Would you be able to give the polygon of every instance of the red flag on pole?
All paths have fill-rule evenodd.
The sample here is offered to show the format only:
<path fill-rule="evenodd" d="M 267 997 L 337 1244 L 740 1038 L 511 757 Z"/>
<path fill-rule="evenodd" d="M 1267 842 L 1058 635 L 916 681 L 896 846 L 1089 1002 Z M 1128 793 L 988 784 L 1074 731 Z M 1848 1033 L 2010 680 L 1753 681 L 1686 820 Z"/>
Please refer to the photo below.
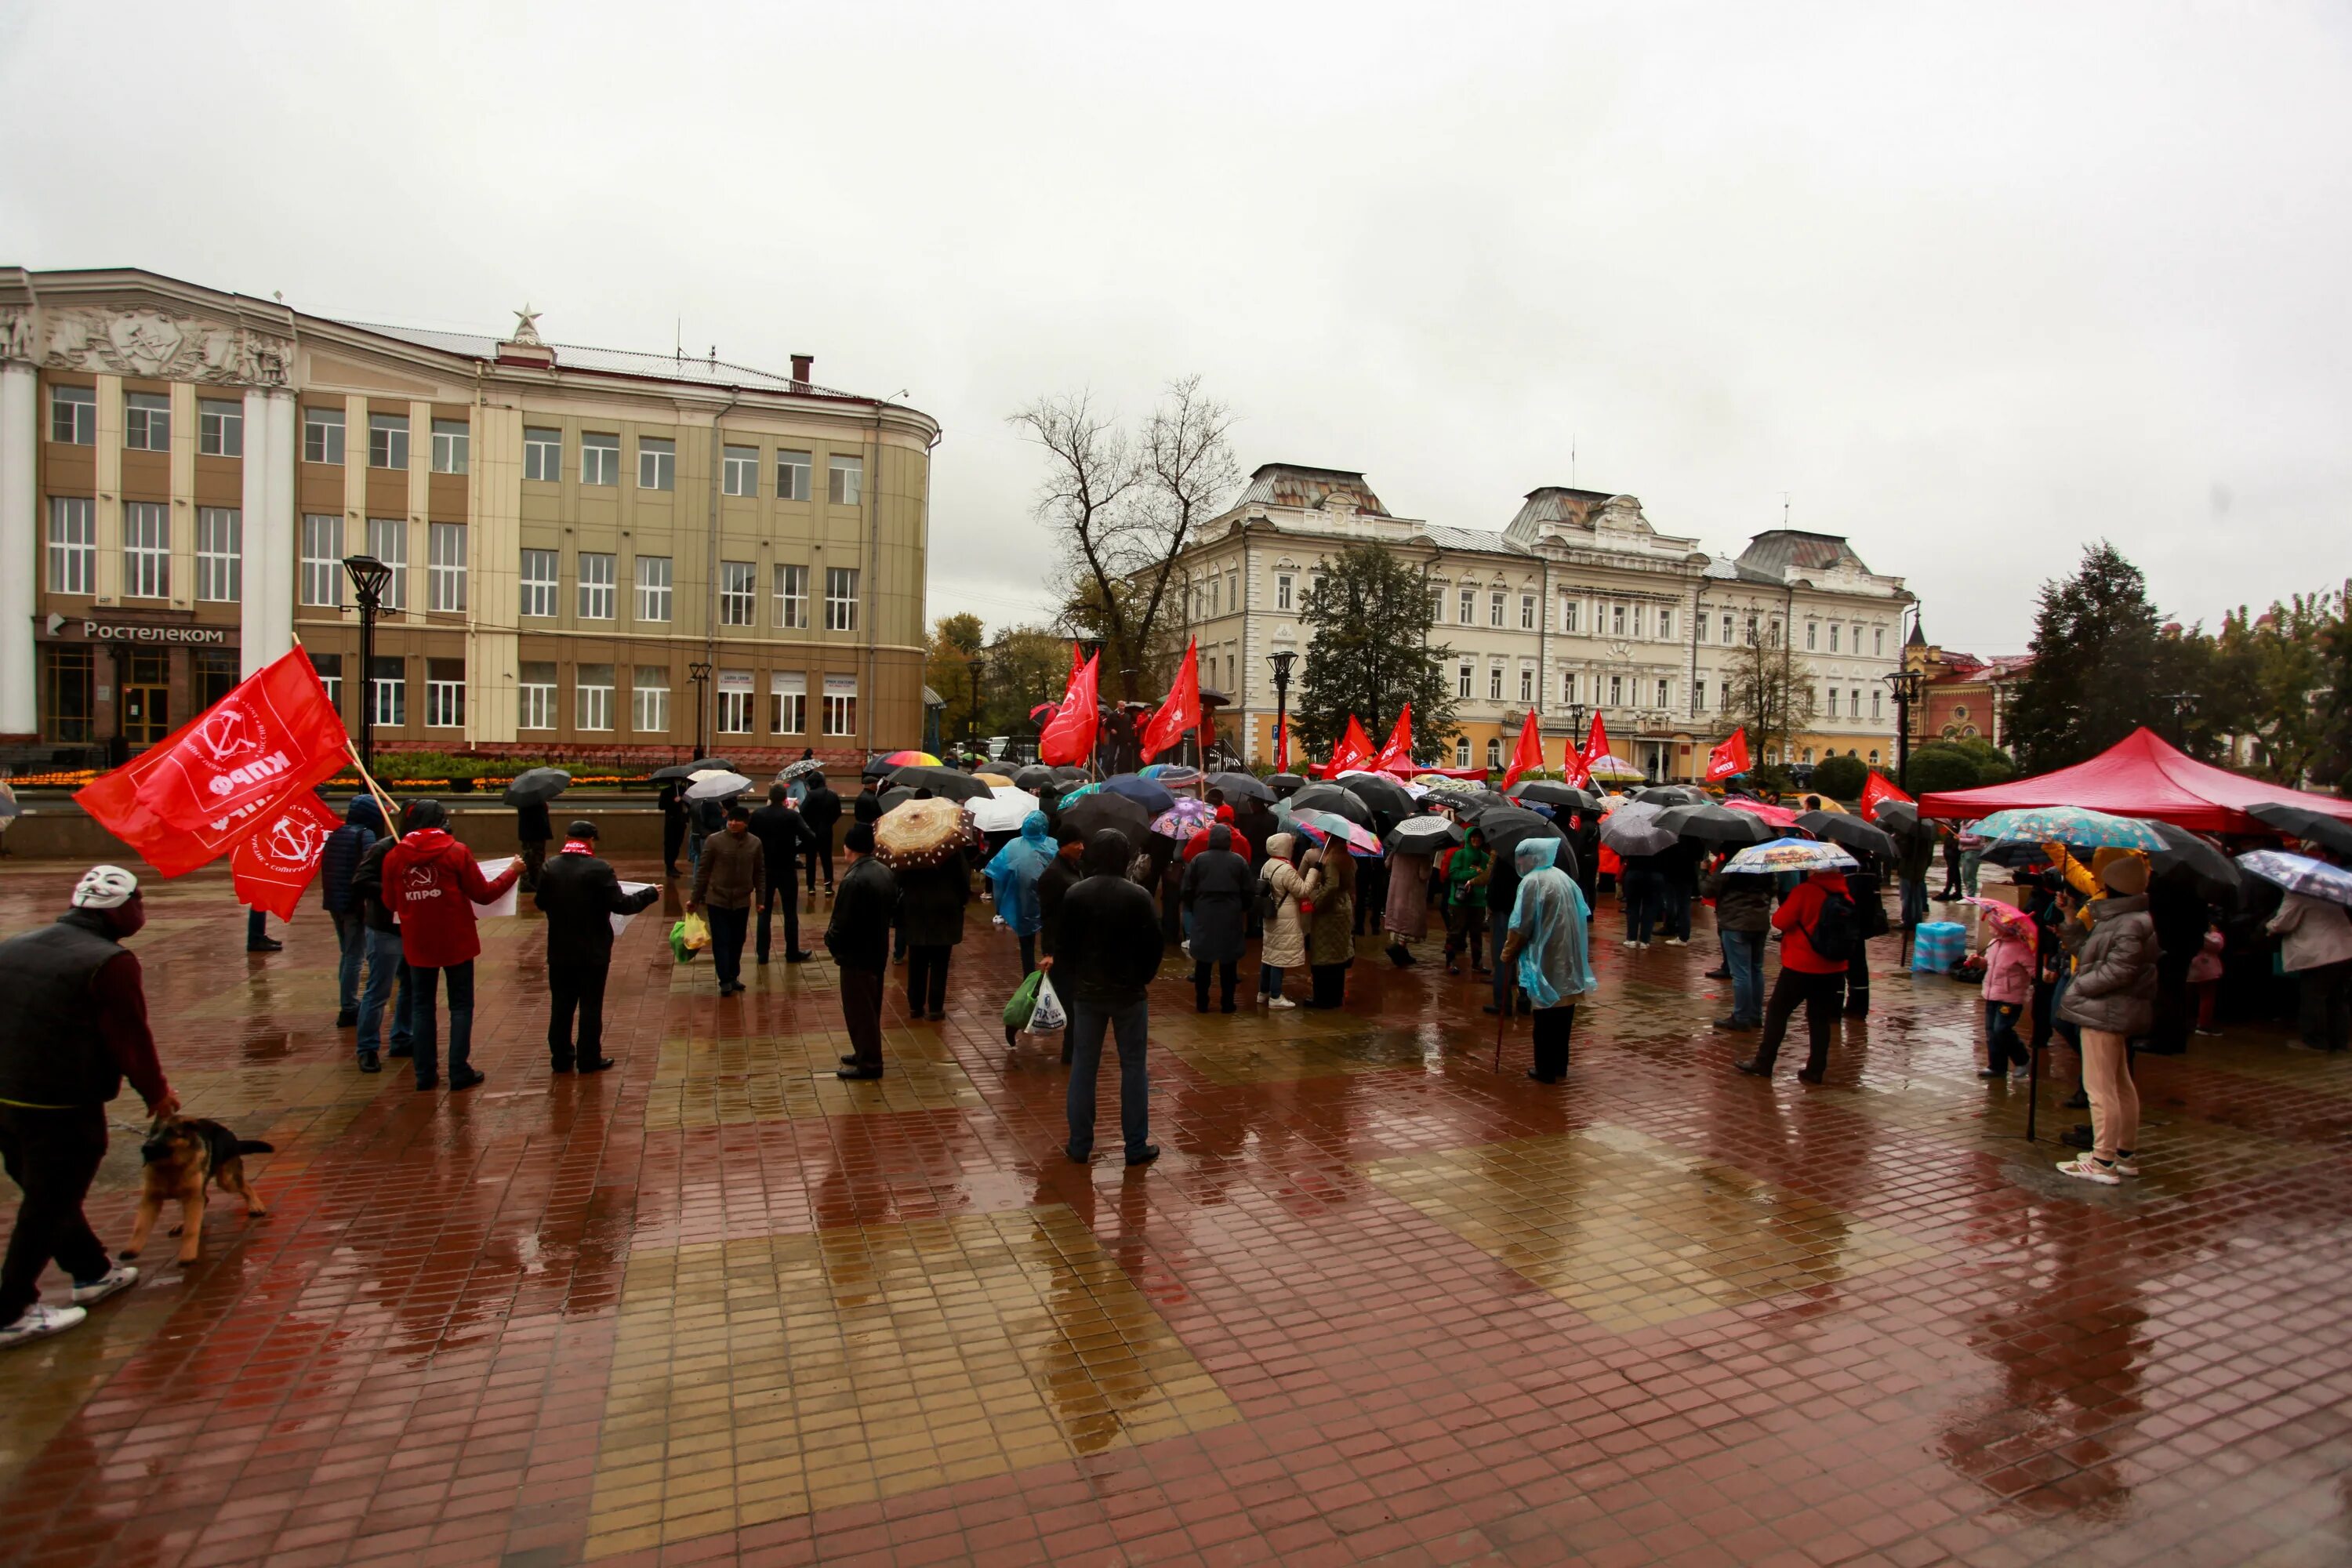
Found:
<path fill-rule="evenodd" d="M 1413 772 L 1412 756 L 1413 742 L 1411 705 L 1407 702 L 1401 712 L 1389 742 L 1366 766 L 1372 771 L 1410 773 Z"/>
<path fill-rule="evenodd" d="M 1706 774 L 1706 782 L 1714 783 L 1748 772 L 1751 765 L 1743 726 L 1736 730 L 1727 739 L 1712 749 Z"/>
<path fill-rule="evenodd" d="M 1587 741 L 1580 754 L 1588 770 L 1597 762 L 1610 754 L 1610 743 L 1601 714 L 1596 710 L 1592 716 Z"/>
<path fill-rule="evenodd" d="M 310 790 L 299 790 L 269 810 L 257 814 L 255 825 L 238 840 L 232 857 L 234 889 L 239 902 L 277 915 L 282 920 L 292 920 L 301 897 L 318 873 L 326 838 L 339 825 L 338 819 Z"/>
<path fill-rule="evenodd" d="M 1083 766 L 1094 751 L 1098 723 L 1098 654 L 1073 668 L 1064 698 L 1040 729 L 1039 759 L 1049 765 Z"/>
<path fill-rule="evenodd" d="M 1875 769 L 1872 769 L 1868 773 L 1859 799 L 1860 813 L 1865 821 L 1874 820 L 1879 807 L 1889 801 L 1912 802 L 1911 797 Z"/>
<path fill-rule="evenodd" d="M 1372 758 L 1372 746 L 1359 720 L 1351 712 L 1342 736 L 1335 745 L 1331 757 L 1321 768 L 1309 770 L 1323 777 L 1335 777 L 1340 771 L 1363 768 Z"/>
<path fill-rule="evenodd" d="M 1181 743 L 1185 732 L 1197 725 L 1201 716 L 1197 659 L 1197 641 L 1189 644 L 1167 696 L 1153 715 L 1140 740 L 1140 751 L 1146 762 Z"/>
<path fill-rule="evenodd" d="M 255 673 L 157 747 L 158 760 L 139 783 L 139 802 L 166 826 L 186 830 L 331 777 L 345 764 L 346 731 L 304 652 L 298 647 Z"/>
<path fill-rule="evenodd" d="M 1523 773 L 1542 770 L 1544 763 L 1538 715 L 1531 709 L 1525 716 L 1517 742 L 1505 774 L 1503 787 L 1507 792 Z"/>
<path fill-rule="evenodd" d="M 1275 772 L 1288 772 L 1290 745 L 1289 726 L 1286 719 L 1277 722 L 1275 736 Z"/>

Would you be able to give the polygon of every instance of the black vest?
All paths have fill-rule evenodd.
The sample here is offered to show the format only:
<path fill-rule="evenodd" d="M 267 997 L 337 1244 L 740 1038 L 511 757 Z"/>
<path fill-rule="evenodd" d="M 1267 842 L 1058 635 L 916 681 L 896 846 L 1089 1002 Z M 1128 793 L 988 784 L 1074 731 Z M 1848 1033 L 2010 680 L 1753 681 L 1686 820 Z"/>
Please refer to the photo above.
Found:
<path fill-rule="evenodd" d="M 113 1100 L 121 1088 L 121 1073 L 102 1038 L 93 982 L 103 965 L 127 950 L 91 927 L 98 918 L 77 910 L 47 927 L 0 943 L 0 1100 L 39 1106 L 85 1106 Z"/>

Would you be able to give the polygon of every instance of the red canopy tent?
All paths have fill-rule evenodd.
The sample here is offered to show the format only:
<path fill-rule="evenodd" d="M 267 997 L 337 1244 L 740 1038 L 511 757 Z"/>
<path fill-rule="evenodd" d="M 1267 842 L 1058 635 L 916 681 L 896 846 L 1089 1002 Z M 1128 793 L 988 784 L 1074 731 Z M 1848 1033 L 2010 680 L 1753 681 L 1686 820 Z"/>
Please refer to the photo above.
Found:
<path fill-rule="evenodd" d="M 2086 807 L 2115 815 L 2163 820 L 2187 829 L 2209 833 L 2275 834 L 2277 830 L 2247 814 L 2250 806 L 2266 803 L 2292 805 L 2352 822 L 2352 801 L 2273 785 L 2196 761 L 2143 727 L 2097 757 L 2070 768 L 1972 790 L 1926 794 L 1917 804 L 1921 817 L 1974 819 L 2004 809 L 2064 805 Z"/>

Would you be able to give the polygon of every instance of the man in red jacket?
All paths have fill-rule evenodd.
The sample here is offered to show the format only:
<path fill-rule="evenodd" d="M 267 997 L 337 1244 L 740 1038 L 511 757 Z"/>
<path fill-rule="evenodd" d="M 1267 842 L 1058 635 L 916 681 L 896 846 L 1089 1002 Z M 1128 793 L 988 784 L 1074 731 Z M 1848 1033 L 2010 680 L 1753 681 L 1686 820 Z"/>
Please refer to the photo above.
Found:
<path fill-rule="evenodd" d="M 1736 1063 L 1738 1072 L 1769 1078 L 1790 1017 L 1801 1001 L 1805 1005 L 1809 1033 L 1809 1060 L 1798 1076 L 1802 1082 L 1818 1085 L 1823 1081 L 1832 1034 L 1843 1000 L 1851 944 L 1858 939 L 1858 923 L 1843 873 L 1819 869 L 1798 886 L 1773 915 L 1771 923 L 1782 932 L 1780 970 L 1766 1006 L 1762 1035 L 1755 1058 Z M 1815 947 L 1817 936 L 1835 952 L 1827 954 Z M 1843 931 L 1843 938 L 1832 939 L 1830 931 Z"/>
<path fill-rule="evenodd" d="M 481 950 L 472 905 L 494 900 L 518 879 L 522 867 L 517 862 L 494 879 L 484 878 L 470 852 L 446 831 L 446 810 L 436 801 L 416 801 L 406 813 L 407 832 L 387 854 L 383 869 L 382 900 L 399 920 L 403 953 L 412 972 L 412 1018 L 415 1082 L 421 1091 L 438 1087 L 435 997 L 443 971 L 447 973 L 450 1029 L 448 1058 L 450 1089 L 462 1090 L 484 1082 L 484 1075 L 470 1067 L 470 1036 L 474 993 L 474 961 Z"/>

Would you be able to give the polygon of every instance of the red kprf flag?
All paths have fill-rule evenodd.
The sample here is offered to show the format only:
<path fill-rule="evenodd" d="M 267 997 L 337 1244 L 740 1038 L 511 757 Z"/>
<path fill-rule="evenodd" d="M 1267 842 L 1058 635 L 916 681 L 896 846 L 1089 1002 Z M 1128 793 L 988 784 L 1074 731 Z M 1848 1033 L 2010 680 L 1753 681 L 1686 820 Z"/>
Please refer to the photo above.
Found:
<path fill-rule="evenodd" d="M 1596 710 L 1592 716 L 1587 741 L 1580 753 L 1588 772 L 1594 763 L 1610 754 L 1610 744 L 1601 714 Z"/>
<path fill-rule="evenodd" d="M 1407 703 L 1401 713 L 1388 742 L 1366 766 L 1372 771 L 1412 773 L 1413 742 L 1411 704 Z"/>
<path fill-rule="evenodd" d="M 74 797 L 94 819 L 135 850 L 162 876 L 171 878 L 184 875 L 227 853 L 261 816 L 268 803 L 259 803 L 184 831 L 165 825 L 140 802 L 140 786 L 161 762 L 162 747 L 157 747 L 85 786 Z"/>
<path fill-rule="evenodd" d="M 1911 802 L 1912 798 L 1874 768 L 1868 773 L 1859 799 L 1860 813 L 1865 821 L 1874 820 L 1880 807 L 1889 801 Z"/>
<path fill-rule="evenodd" d="M 1364 768 L 1372 757 L 1372 747 L 1369 738 L 1356 716 L 1350 713 L 1346 728 L 1330 758 L 1322 770 L 1322 776 L 1334 777 L 1341 771 Z"/>
<path fill-rule="evenodd" d="M 320 782 L 345 765 L 347 742 L 343 726 L 304 652 L 299 647 L 255 673 L 155 749 L 161 757 L 139 783 L 139 802 L 166 826 L 186 830 Z"/>
<path fill-rule="evenodd" d="M 1505 774 L 1503 787 L 1507 792 L 1523 773 L 1542 770 L 1544 763 L 1538 715 L 1531 709 L 1525 716 L 1517 742 Z"/>
<path fill-rule="evenodd" d="M 235 892 L 240 903 L 275 914 L 283 920 L 292 920 L 301 897 L 318 873 L 326 838 L 340 823 L 312 792 L 301 789 L 261 815 L 258 825 L 250 828 L 237 842 L 232 859 Z"/>
<path fill-rule="evenodd" d="M 1062 700 L 1040 730 L 1039 759 L 1049 765 L 1083 766 L 1094 751 L 1098 723 L 1098 653 L 1073 669 Z"/>
<path fill-rule="evenodd" d="M 1151 719 L 1140 740 L 1140 751 L 1146 762 L 1181 744 L 1186 731 L 1197 727 L 1201 715 L 1196 642 L 1189 644 L 1167 696 Z"/>
<path fill-rule="evenodd" d="M 1732 735 L 1711 750 L 1706 778 L 1711 784 L 1748 772 L 1751 765 L 1743 726 L 1735 730 Z"/>
<path fill-rule="evenodd" d="M 1275 737 L 1275 770 L 1279 773 L 1288 771 L 1290 744 L 1289 726 L 1286 720 L 1277 723 Z"/>

